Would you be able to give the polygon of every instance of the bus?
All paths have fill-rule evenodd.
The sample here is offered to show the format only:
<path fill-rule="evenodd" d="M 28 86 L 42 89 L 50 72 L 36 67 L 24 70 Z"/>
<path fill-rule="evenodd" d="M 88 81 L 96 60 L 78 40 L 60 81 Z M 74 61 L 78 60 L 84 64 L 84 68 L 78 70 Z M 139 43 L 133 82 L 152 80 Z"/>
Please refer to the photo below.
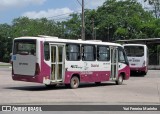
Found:
<path fill-rule="evenodd" d="M 12 80 L 41 83 L 44 84 L 48 87 L 53 87 L 59 84 L 63 84 L 74 89 L 74 88 L 78 88 L 80 83 L 94 83 L 99 84 L 105 81 L 114 81 L 118 85 L 122 84 L 123 80 L 129 79 L 130 75 L 130 70 L 128 61 L 125 52 L 123 48 L 120 44 L 105 42 L 91 40 L 85 41 L 79 39 L 77 40 L 62 39 L 57 37 L 39 35 L 41 36 L 31 37 L 27 36 L 15 38 L 13 41 L 12 56 Z"/>
<path fill-rule="evenodd" d="M 148 49 L 146 45 L 142 44 L 123 44 L 125 50 L 128 58 L 130 68 L 131 72 L 138 72 L 144 74 L 142 75 L 146 75 L 148 71 Z"/>

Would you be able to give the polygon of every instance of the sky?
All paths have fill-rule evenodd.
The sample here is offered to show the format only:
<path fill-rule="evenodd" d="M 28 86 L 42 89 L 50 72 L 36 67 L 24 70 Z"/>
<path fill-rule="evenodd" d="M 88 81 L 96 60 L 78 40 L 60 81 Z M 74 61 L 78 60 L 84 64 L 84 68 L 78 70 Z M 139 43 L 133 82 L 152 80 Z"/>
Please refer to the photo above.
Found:
<path fill-rule="evenodd" d="M 68 18 L 69 14 L 76 12 L 81 12 L 81 1 L 83 0 L 0 0 L 0 24 L 6 23 L 11 24 L 13 20 L 13 19 L 24 16 L 29 18 L 31 19 L 42 18 L 44 17 L 50 19 L 58 20 L 64 20 Z M 84 0 L 85 2 L 85 9 L 95 9 L 102 5 L 105 1 L 106 0 Z M 138 0 L 139 2 L 144 1 L 142 0 Z"/>
<path fill-rule="evenodd" d="M 20 17 L 25 16 L 31 19 L 33 19 L 45 17 L 49 19 L 62 20 L 67 19 L 69 15 L 70 14 L 76 12 L 81 12 L 81 1 L 83 0 L 0 0 L 0 24 L 6 23 L 11 24 L 13 20 L 14 19 Z M 85 0 L 85 9 L 95 9 L 103 4 L 105 0 Z"/>

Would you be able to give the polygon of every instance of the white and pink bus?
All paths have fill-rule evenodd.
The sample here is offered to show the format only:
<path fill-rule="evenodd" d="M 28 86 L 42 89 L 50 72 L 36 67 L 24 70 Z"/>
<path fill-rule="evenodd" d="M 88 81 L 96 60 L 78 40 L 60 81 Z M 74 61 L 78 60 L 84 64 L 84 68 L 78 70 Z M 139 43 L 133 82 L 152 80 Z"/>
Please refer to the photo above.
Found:
<path fill-rule="evenodd" d="M 51 86 L 55 86 L 58 84 L 64 84 L 73 88 L 77 88 L 80 83 L 86 83 L 93 82 L 97 84 L 106 81 L 114 81 L 118 84 L 122 84 L 123 80 L 129 79 L 130 75 L 130 70 L 128 61 L 125 52 L 123 48 L 120 44 L 90 40 L 90 41 L 75 40 L 61 39 L 57 37 L 47 36 L 42 36 L 37 37 L 28 37 L 30 36 L 15 38 L 13 42 L 12 69 L 12 76 L 13 80 L 42 83 L 49 87 Z"/>
<path fill-rule="evenodd" d="M 127 55 L 130 67 L 130 70 L 133 71 L 143 73 L 141 74 L 146 75 L 148 71 L 148 55 L 149 57 L 148 53 L 148 49 L 146 45 L 142 44 L 125 44 L 123 45 Z"/>

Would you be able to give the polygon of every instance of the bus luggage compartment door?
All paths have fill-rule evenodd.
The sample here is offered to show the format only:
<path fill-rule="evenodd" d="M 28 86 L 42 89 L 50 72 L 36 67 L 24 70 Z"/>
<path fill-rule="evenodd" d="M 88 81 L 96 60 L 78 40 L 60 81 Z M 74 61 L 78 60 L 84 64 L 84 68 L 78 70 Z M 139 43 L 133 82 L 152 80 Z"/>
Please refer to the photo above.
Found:
<path fill-rule="evenodd" d="M 118 77 L 118 49 L 114 47 L 115 48 L 111 48 L 111 72 L 110 79 L 112 80 L 116 80 Z"/>

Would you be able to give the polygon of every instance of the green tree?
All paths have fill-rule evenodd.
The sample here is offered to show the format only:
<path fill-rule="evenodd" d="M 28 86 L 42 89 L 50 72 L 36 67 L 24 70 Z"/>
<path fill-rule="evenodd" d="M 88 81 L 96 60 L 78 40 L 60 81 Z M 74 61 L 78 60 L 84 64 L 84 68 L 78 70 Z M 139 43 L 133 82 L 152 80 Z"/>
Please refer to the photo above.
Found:
<path fill-rule="evenodd" d="M 26 36 L 30 36 L 45 35 L 56 36 L 60 37 L 61 35 L 60 28 L 58 22 L 57 23 L 52 20 L 47 20 L 46 18 L 38 19 L 30 19 L 26 17 L 20 17 L 13 20 L 12 25 L 5 24 L 1 24 L 0 27 L 0 61 L 2 61 L 9 62 L 11 50 L 12 48 L 12 39 L 17 37 Z"/>
<path fill-rule="evenodd" d="M 128 36 L 128 30 L 124 28 L 119 27 L 115 32 L 115 36 L 118 37 L 119 37 L 123 39 L 126 37 L 124 36 Z"/>
<path fill-rule="evenodd" d="M 57 32 L 58 27 L 56 22 L 55 24 L 55 22 L 51 20 L 47 20 L 46 18 L 36 19 L 30 19 L 26 17 L 19 17 L 21 18 L 17 18 L 13 20 L 13 27 L 12 29 L 14 33 L 14 37 L 25 36 L 25 35 L 30 36 L 45 35 L 61 36 L 59 34 L 59 32 Z"/>
<path fill-rule="evenodd" d="M 0 61 L 9 62 L 10 56 L 9 54 L 11 53 L 12 45 L 12 39 L 11 26 L 7 24 L 0 24 Z"/>
<path fill-rule="evenodd" d="M 137 36 L 145 36 L 147 35 L 142 35 L 141 26 L 143 24 L 145 24 L 153 20 L 154 20 L 154 18 L 150 12 L 146 11 L 142 8 L 142 5 L 135 0 L 118 1 L 116 0 L 107 0 L 104 4 L 97 9 L 98 19 L 100 19 L 96 21 L 98 21 L 99 35 L 99 39 L 105 40 L 106 42 L 109 37 L 109 41 L 120 39 L 127 39 L 140 38 Z M 122 36 L 124 37 L 121 37 L 120 33 L 122 33 L 122 31 L 124 32 Z"/>
<path fill-rule="evenodd" d="M 64 28 L 64 32 L 65 38 L 70 39 L 77 39 L 81 38 L 81 25 L 80 27 L 81 23 L 81 18 L 79 14 L 72 14 L 70 15 L 71 19 L 70 19 L 62 24 Z"/>

